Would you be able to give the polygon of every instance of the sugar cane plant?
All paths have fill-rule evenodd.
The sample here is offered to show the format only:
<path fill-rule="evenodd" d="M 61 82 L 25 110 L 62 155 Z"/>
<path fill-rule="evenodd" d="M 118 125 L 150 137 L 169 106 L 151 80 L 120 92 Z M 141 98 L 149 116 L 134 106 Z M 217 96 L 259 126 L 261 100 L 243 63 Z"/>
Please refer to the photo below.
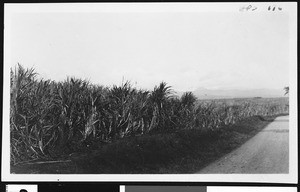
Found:
<path fill-rule="evenodd" d="M 126 137 L 134 137 L 151 133 L 161 133 L 185 129 L 199 129 L 213 131 L 220 129 L 226 125 L 233 124 L 242 119 L 256 115 L 264 116 L 288 113 L 287 100 L 278 103 L 278 99 L 270 99 L 262 101 L 250 99 L 236 100 L 232 102 L 218 100 L 212 101 L 200 101 L 189 91 L 178 98 L 167 83 L 162 82 L 151 91 L 134 89 L 128 81 L 119 85 L 108 87 L 92 84 L 88 81 L 72 77 L 60 82 L 38 79 L 37 74 L 33 68 L 27 69 L 18 64 L 11 72 L 10 93 L 10 132 L 11 162 L 15 164 L 30 160 L 43 158 L 47 159 L 56 158 L 63 155 L 85 149 L 89 146 L 102 145 Z"/>

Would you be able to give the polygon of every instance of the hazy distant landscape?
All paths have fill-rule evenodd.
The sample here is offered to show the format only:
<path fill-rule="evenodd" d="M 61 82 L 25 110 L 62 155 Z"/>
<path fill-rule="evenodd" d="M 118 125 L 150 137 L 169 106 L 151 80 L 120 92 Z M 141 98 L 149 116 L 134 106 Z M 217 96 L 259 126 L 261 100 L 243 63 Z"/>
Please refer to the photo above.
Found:
<path fill-rule="evenodd" d="M 196 90 L 192 91 L 195 96 L 199 99 L 213 99 L 234 98 L 246 98 L 261 97 L 265 98 L 280 97 L 286 97 L 288 96 L 284 95 L 283 89 L 245 89 L 215 89 L 197 88 Z M 178 95 L 182 95 L 183 93 L 184 92 L 176 91 Z"/>

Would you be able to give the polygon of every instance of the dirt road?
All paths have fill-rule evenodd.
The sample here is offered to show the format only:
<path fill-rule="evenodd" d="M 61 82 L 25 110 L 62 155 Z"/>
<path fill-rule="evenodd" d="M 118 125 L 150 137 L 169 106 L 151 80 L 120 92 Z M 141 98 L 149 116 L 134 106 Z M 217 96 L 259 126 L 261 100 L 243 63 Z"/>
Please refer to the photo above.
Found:
<path fill-rule="evenodd" d="M 226 155 L 220 159 L 204 168 L 199 173 L 243 173 L 288 173 L 289 171 L 289 116 L 282 116 L 277 118 L 260 132 L 240 147 L 234 151 Z"/>

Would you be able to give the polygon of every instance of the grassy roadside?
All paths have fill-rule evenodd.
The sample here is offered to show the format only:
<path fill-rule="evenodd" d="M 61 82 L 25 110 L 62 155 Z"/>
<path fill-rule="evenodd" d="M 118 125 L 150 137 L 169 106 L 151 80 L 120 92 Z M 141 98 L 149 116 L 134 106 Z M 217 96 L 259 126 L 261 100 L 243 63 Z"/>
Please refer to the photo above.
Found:
<path fill-rule="evenodd" d="M 135 174 L 142 173 L 150 174 L 179 173 L 193 173 L 200 170 L 204 166 L 228 153 L 241 145 L 256 134 L 276 118 L 275 116 L 271 117 L 264 117 L 254 116 L 236 123 L 235 125 L 225 126 L 214 132 L 204 132 L 201 130 L 183 130 L 172 133 L 156 134 L 122 139 L 113 143 L 104 145 L 98 149 L 89 150 L 88 152 L 73 154 L 59 163 L 46 163 L 40 164 L 36 163 L 11 167 L 12 173 L 67 174 L 116 174 L 131 173 Z"/>

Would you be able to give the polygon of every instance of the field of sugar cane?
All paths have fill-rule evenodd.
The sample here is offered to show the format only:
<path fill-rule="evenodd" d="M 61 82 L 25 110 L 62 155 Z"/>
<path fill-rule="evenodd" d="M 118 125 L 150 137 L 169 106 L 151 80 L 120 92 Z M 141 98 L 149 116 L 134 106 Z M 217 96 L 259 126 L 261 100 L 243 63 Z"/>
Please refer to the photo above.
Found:
<path fill-rule="evenodd" d="M 178 130 L 195 129 L 212 132 L 251 116 L 269 116 L 289 113 L 288 98 L 252 99 L 214 100 L 199 101 L 191 92 L 184 93 L 181 97 L 177 97 L 170 87 L 164 81 L 152 90 L 139 90 L 131 86 L 130 82 L 125 82 L 117 86 L 107 87 L 90 83 L 86 80 L 75 78 L 68 78 L 62 82 L 40 79 L 34 69 L 26 69 L 19 65 L 11 69 L 10 110 L 10 139 L 11 161 L 13 165 L 37 159 L 55 159 L 67 154 L 85 150 L 100 145 L 104 145 L 126 137 L 136 137 L 146 134 L 151 134 L 171 132 Z"/>

